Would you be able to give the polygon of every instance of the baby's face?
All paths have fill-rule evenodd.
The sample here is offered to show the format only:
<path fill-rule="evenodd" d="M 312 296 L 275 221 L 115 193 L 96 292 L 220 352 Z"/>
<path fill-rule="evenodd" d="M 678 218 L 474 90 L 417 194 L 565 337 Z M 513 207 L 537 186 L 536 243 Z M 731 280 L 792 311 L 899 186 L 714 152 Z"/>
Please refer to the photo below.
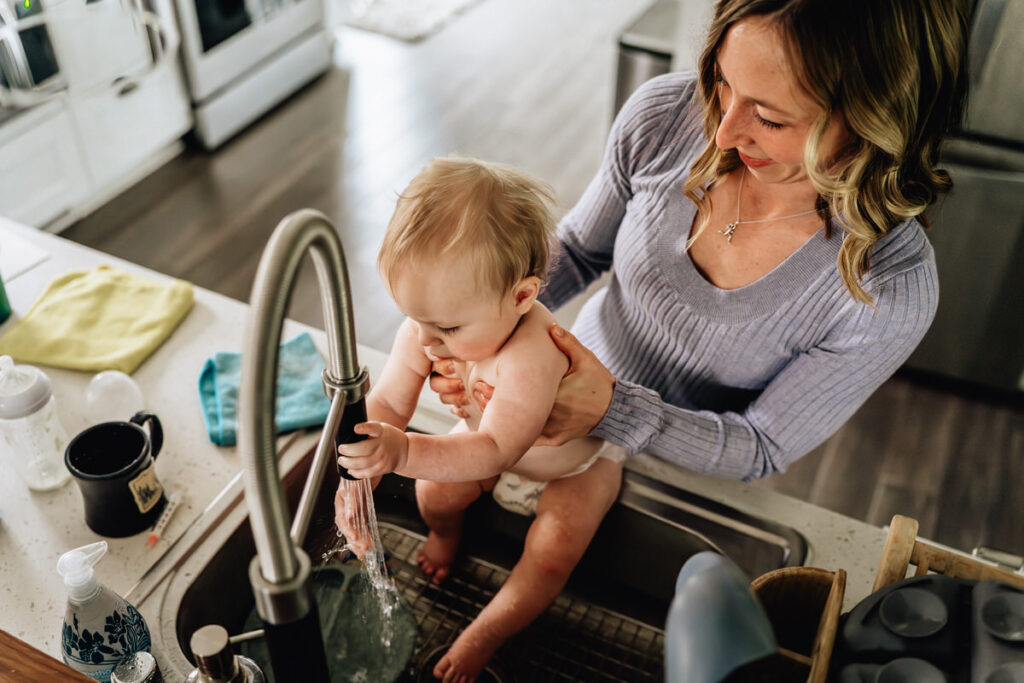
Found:
<path fill-rule="evenodd" d="M 391 294 L 400 310 L 418 326 L 420 343 L 431 360 L 450 359 L 462 361 L 479 361 L 494 356 L 513 332 L 520 318 L 512 293 L 499 294 L 490 289 L 479 287 L 471 264 L 455 257 L 421 258 L 404 266 L 393 283 Z"/>

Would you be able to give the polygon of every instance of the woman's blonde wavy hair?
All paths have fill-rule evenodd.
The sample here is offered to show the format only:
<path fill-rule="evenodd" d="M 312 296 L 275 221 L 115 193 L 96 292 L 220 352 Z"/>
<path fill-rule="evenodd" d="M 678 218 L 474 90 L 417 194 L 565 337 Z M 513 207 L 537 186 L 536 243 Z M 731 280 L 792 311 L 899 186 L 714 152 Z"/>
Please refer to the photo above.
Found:
<path fill-rule="evenodd" d="M 692 167 L 684 191 L 698 204 L 698 236 L 710 216 L 710 200 L 702 188 L 712 186 L 740 164 L 735 150 L 720 150 L 713 141 L 723 115 L 717 96 L 717 52 L 730 26 L 749 16 L 765 16 L 782 32 L 798 82 L 822 109 L 809 134 L 804 153 L 806 173 L 819 195 L 817 207 L 827 227 L 835 215 L 846 234 L 837 259 L 840 274 L 853 299 L 870 304 L 874 302 L 859 284 L 869 268 L 873 244 L 898 222 L 916 216 L 928 227 L 923 211 L 953 185 L 947 172 L 937 168 L 940 142 L 962 114 L 966 84 L 967 19 L 960 0 L 719 0 L 699 64 L 699 84 L 704 106 L 704 126 L 709 142 Z M 832 112 L 840 111 L 850 134 L 848 142 L 833 159 L 822 159 L 821 147 Z"/>

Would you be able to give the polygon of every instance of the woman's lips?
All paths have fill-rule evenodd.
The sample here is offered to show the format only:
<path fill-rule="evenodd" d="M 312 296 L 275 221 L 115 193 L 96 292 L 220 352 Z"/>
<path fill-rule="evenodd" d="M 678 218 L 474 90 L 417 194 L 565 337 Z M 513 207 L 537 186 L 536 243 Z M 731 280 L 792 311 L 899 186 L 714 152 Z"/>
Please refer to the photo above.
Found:
<path fill-rule="evenodd" d="M 756 168 L 767 166 L 773 162 L 769 159 L 759 159 L 750 157 L 737 150 L 737 152 L 742 162 L 749 167 Z"/>

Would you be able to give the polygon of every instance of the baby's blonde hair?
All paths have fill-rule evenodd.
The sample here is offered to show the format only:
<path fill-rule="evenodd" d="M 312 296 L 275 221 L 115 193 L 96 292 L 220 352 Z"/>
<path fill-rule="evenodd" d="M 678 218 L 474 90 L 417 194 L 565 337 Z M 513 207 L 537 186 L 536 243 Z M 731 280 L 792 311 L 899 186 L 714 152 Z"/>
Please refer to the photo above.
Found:
<path fill-rule="evenodd" d="M 410 183 L 399 197 L 378 255 L 378 267 L 388 286 L 393 287 L 398 267 L 424 255 L 437 256 L 452 253 L 470 260 L 477 275 L 477 285 L 505 295 L 524 277 L 535 276 L 545 281 L 555 231 L 554 192 L 548 184 L 526 173 L 506 165 L 455 156 L 433 159 Z"/>

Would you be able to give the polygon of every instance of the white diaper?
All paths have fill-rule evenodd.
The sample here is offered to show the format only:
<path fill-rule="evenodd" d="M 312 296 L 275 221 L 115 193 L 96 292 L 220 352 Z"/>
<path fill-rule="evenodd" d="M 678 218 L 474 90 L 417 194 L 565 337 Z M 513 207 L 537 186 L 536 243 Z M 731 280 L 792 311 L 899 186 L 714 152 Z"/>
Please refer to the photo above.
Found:
<path fill-rule="evenodd" d="M 504 472 L 499 477 L 492 491 L 493 498 L 499 505 L 509 511 L 528 516 L 536 514 L 537 503 L 541 494 L 547 485 L 547 481 L 534 481 L 511 472 Z M 605 458 L 621 464 L 625 459 L 628 452 L 623 448 L 605 441 L 597 451 L 586 461 L 574 470 L 558 478 L 566 478 L 575 476 L 587 470 L 600 458 Z"/>

